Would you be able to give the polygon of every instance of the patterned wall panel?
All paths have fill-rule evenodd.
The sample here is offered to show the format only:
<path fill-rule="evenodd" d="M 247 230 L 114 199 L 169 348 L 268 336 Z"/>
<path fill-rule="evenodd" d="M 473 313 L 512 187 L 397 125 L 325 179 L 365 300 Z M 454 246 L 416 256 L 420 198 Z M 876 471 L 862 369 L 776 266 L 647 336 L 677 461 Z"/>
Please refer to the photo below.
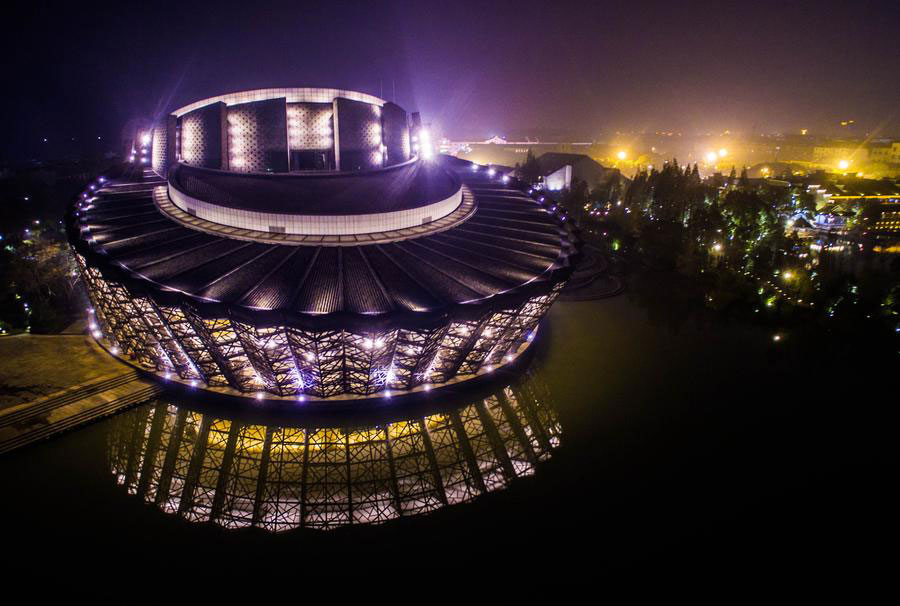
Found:
<path fill-rule="evenodd" d="M 176 131 L 176 119 L 174 115 L 170 115 L 165 117 L 162 121 L 154 126 L 152 134 L 152 169 L 162 177 L 166 177 L 169 165 L 175 161 Z"/>
<path fill-rule="evenodd" d="M 227 149 L 227 140 L 223 140 L 223 130 L 226 107 L 224 103 L 219 102 L 195 110 L 185 115 L 180 118 L 180 151 L 182 161 L 188 164 L 208 168 L 221 168 Z"/>
<path fill-rule="evenodd" d="M 228 152 L 228 170 L 235 172 L 286 172 L 288 168 L 286 105 L 285 97 L 230 106 L 227 109 Z"/>
<path fill-rule="evenodd" d="M 364 170 L 383 167 L 382 129 L 381 124 L 381 108 L 375 105 L 338 97 L 334 102 L 335 111 L 336 149 L 338 168 L 343 171 Z"/>
<path fill-rule="evenodd" d="M 334 168 L 334 159 L 333 126 L 332 121 L 333 103 L 287 103 L 288 140 L 291 170 L 322 170 Z"/>
<path fill-rule="evenodd" d="M 410 136 L 406 111 L 394 103 L 387 103 L 382 107 L 383 127 L 383 138 L 386 154 L 385 165 L 392 165 L 404 162 L 410 158 Z"/>
<path fill-rule="evenodd" d="M 332 149 L 333 145 L 332 130 L 332 119 L 333 107 L 331 103 L 288 103 L 287 108 L 288 134 L 289 146 L 290 150 L 311 150 Z"/>
<path fill-rule="evenodd" d="M 165 124 L 158 124 L 154 126 L 152 134 L 152 147 L 151 164 L 153 171 L 162 176 L 166 176 L 166 171 L 169 161 L 167 156 L 168 146 L 168 136 L 167 129 Z"/>

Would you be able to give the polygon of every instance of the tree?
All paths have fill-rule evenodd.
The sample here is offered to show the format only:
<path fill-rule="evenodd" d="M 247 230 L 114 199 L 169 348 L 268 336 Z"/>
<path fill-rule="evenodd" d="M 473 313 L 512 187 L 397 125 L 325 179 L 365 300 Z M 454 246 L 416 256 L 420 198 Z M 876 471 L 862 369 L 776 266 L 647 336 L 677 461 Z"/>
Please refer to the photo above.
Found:
<path fill-rule="evenodd" d="M 797 211 L 803 214 L 807 219 L 811 219 L 815 215 L 816 207 L 816 197 L 814 193 L 804 190 L 799 193 L 797 201 Z"/>
<path fill-rule="evenodd" d="M 585 180 L 573 180 L 570 187 L 563 192 L 562 198 L 560 203 L 569 213 L 572 216 L 576 223 L 580 224 L 585 214 L 585 205 L 589 203 L 588 190 L 588 186 Z"/>
<path fill-rule="evenodd" d="M 524 162 L 519 169 L 519 173 L 522 180 L 530 185 L 532 185 L 538 182 L 542 176 L 540 166 L 531 148 L 529 148 Z"/>

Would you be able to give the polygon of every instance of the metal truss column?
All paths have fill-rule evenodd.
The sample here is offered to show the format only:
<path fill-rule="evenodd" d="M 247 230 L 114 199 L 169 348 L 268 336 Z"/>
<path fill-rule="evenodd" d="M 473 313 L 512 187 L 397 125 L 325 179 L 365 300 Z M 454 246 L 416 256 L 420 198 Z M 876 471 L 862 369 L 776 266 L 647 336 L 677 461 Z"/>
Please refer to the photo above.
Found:
<path fill-rule="evenodd" d="M 178 452 L 183 437 L 183 433 L 188 413 L 187 409 L 178 409 L 175 422 L 173 427 L 160 477 L 159 488 L 155 499 L 155 503 L 160 505 L 168 499 L 170 489 Z"/>
<path fill-rule="evenodd" d="M 502 390 L 496 393 L 497 400 L 514 433 L 523 446 L 526 455 L 528 459 L 532 464 L 536 464 L 537 460 L 537 456 L 533 449 L 531 442 L 528 438 L 516 414 Z"/>
<path fill-rule="evenodd" d="M 550 437 L 533 408 L 534 398 L 529 394 L 523 392 L 517 388 L 511 388 L 518 400 L 523 413 L 536 436 L 544 452 L 548 452 L 553 448 Z"/>
<path fill-rule="evenodd" d="M 453 410 L 449 414 L 453 427 L 457 434 L 458 441 L 469 469 L 477 488 L 480 493 L 486 493 L 487 491 L 483 478 L 472 448 L 457 410 Z"/>
<path fill-rule="evenodd" d="M 153 418 L 151 424 L 150 433 L 145 451 L 143 464 L 140 474 L 136 493 L 143 500 L 147 490 L 152 474 L 153 463 L 160 446 L 162 432 L 167 416 L 167 408 L 166 404 L 160 403 L 153 408 Z"/>
<path fill-rule="evenodd" d="M 302 462 L 301 481 L 300 514 L 300 527 L 305 527 L 305 522 L 307 495 L 307 484 L 309 460 L 309 435 L 315 429 L 309 428 L 304 428 L 304 446 Z"/>
<path fill-rule="evenodd" d="M 344 429 L 344 448 L 346 472 L 347 505 L 348 509 L 348 518 L 352 523 L 353 517 L 353 484 L 351 474 L 351 461 L 349 435 L 350 433 L 348 429 Z"/>
<path fill-rule="evenodd" d="M 219 475 L 217 482 L 210 515 L 210 520 L 213 521 L 220 517 L 227 493 L 227 489 L 234 457 L 237 440 L 242 427 L 239 423 L 232 421 L 230 428 Z"/>
<path fill-rule="evenodd" d="M 204 414 L 201 418 L 201 422 L 194 446 L 179 505 L 179 515 L 184 516 L 193 504 L 193 499 L 194 491 L 202 469 L 203 460 L 205 456 L 209 432 L 213 420 L 208 415 Z"/>
<path fill-rule="evenodd" d="M 218 343 L 204 323 L 203 318 L 198 315 L 193 311 L 182 305 L 182 312 L 186 320 L 205 347 L 212 360 L 216 365 L 222 375 L 230 386 L 240 391 L 244 391 L 242 384 L 229 362 L 228 358 L 222 351 Z M 233 331 L 230 319 L 223 318 L 218 320 L 230 323 L 228 329 Z M 238 340 L 235 334 L 235 340 Z"/>
<path fill-rule="evenodd" d="M 397 481 L 397 472 L 393 454 L 393 448 L 389 430 L 390 425 L 386 425 L 383 429 L 385 436 L 386 451 L 391 479 L 390 483 L 393 501 L 398 516 L 403 516 L 402 502 L 400 498 L 400 490 Z"/>
<path fill-rule="evenodd" d="M 144 409 L 136 412 L 134 419 L 135 423 L 131 430 L 131 436 L 129 440 L 129 450 L 128 463 L 125 474 L 125 486 L 131 486 L 135 484 L 135 477 L 139 472 L 138 468 L 141 448 L 144 444 L 142 436 L 146 428 L 146 421 L 150 410 Z"/>
<path fill-rule="evenodd" d="M 255 527 L 259 524 L 261 517 L 261 504 L 264 498 L 269 465 L 271 454 L 270 452 L 275 428 L 271 426 L 267 426 L 264 441 L 263 448 L 260 460 L 259 474 L 257 480 L 257 485 L 255 493 L 251 525 Z"/>
<path fill-rule="evenodd" d="M 431 436 L 424 418 L 419 420 L 420 428 L 420 432 L 423 438 L 426 454 L 431 468 L 435 484 L 439 492 L 439 497 L 443 505 L 448 505 L 445 487 L 441 476 L 436 457 Z"/>
<path fill-rule="evenodd" d="M 501 465 L 507 480 L 513 480 L 516 476 L 515 471 L 504 444 L 494 423 L 486 409 L 483 401 L 478 401 L 474 405 L 496 456 Z"/>

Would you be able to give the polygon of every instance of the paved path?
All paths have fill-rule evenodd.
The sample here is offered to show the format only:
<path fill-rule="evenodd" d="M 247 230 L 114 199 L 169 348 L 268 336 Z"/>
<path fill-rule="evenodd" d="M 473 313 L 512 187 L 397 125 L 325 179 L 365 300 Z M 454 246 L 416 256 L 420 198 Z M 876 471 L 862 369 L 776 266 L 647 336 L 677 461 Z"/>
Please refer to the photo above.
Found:
<path fill-rule="evenodd" d="M 0 412 L 52 396 L 70 387 L 129 372 L 131 368 L 105 352 L 89 337 L 82 334 L 71 334 L 41 335 L 24 334 L 13 336 L 0 337 Z"/>
<path fill-rule="evenodd" d="M 4 453 L 78 427 L 146 401 L 162 391 L 160 385 L 142 380 L 136 371 L 130 369 L 74 386 L 28 403 L 18 405 L 0 411 L 0 453 Z"/>

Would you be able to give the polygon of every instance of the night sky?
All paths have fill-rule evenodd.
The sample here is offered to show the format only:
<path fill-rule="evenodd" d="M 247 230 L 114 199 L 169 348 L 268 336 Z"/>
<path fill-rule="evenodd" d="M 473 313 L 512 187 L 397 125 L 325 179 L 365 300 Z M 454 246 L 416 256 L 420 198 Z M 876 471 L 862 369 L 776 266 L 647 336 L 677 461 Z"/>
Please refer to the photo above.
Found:
<path fill-rule="evenodd" d="M 596 139 L 618 131 L 682 130 L 686 133 L 733 131 L 753 132 L 798 131 L 833 133 L 839 120 L 855 119 L 858 134 L 900 135 L 900 2 L 700 2 L 696 1 L 584 2 L 300 2 L 285 2 L 132 3 L 26 2 L 4 17 L 4 74 L 2 158 L 13 161 L 49 155 L 63 141 L 113 146 L 128 120 L 154 116 L 196 99 L 247 88 L 308 85 L 351 88 L 394 99 L 410 111 L 420 110 L 438 133 L 458 139 L 483 139 L 491 136 Z"/>

